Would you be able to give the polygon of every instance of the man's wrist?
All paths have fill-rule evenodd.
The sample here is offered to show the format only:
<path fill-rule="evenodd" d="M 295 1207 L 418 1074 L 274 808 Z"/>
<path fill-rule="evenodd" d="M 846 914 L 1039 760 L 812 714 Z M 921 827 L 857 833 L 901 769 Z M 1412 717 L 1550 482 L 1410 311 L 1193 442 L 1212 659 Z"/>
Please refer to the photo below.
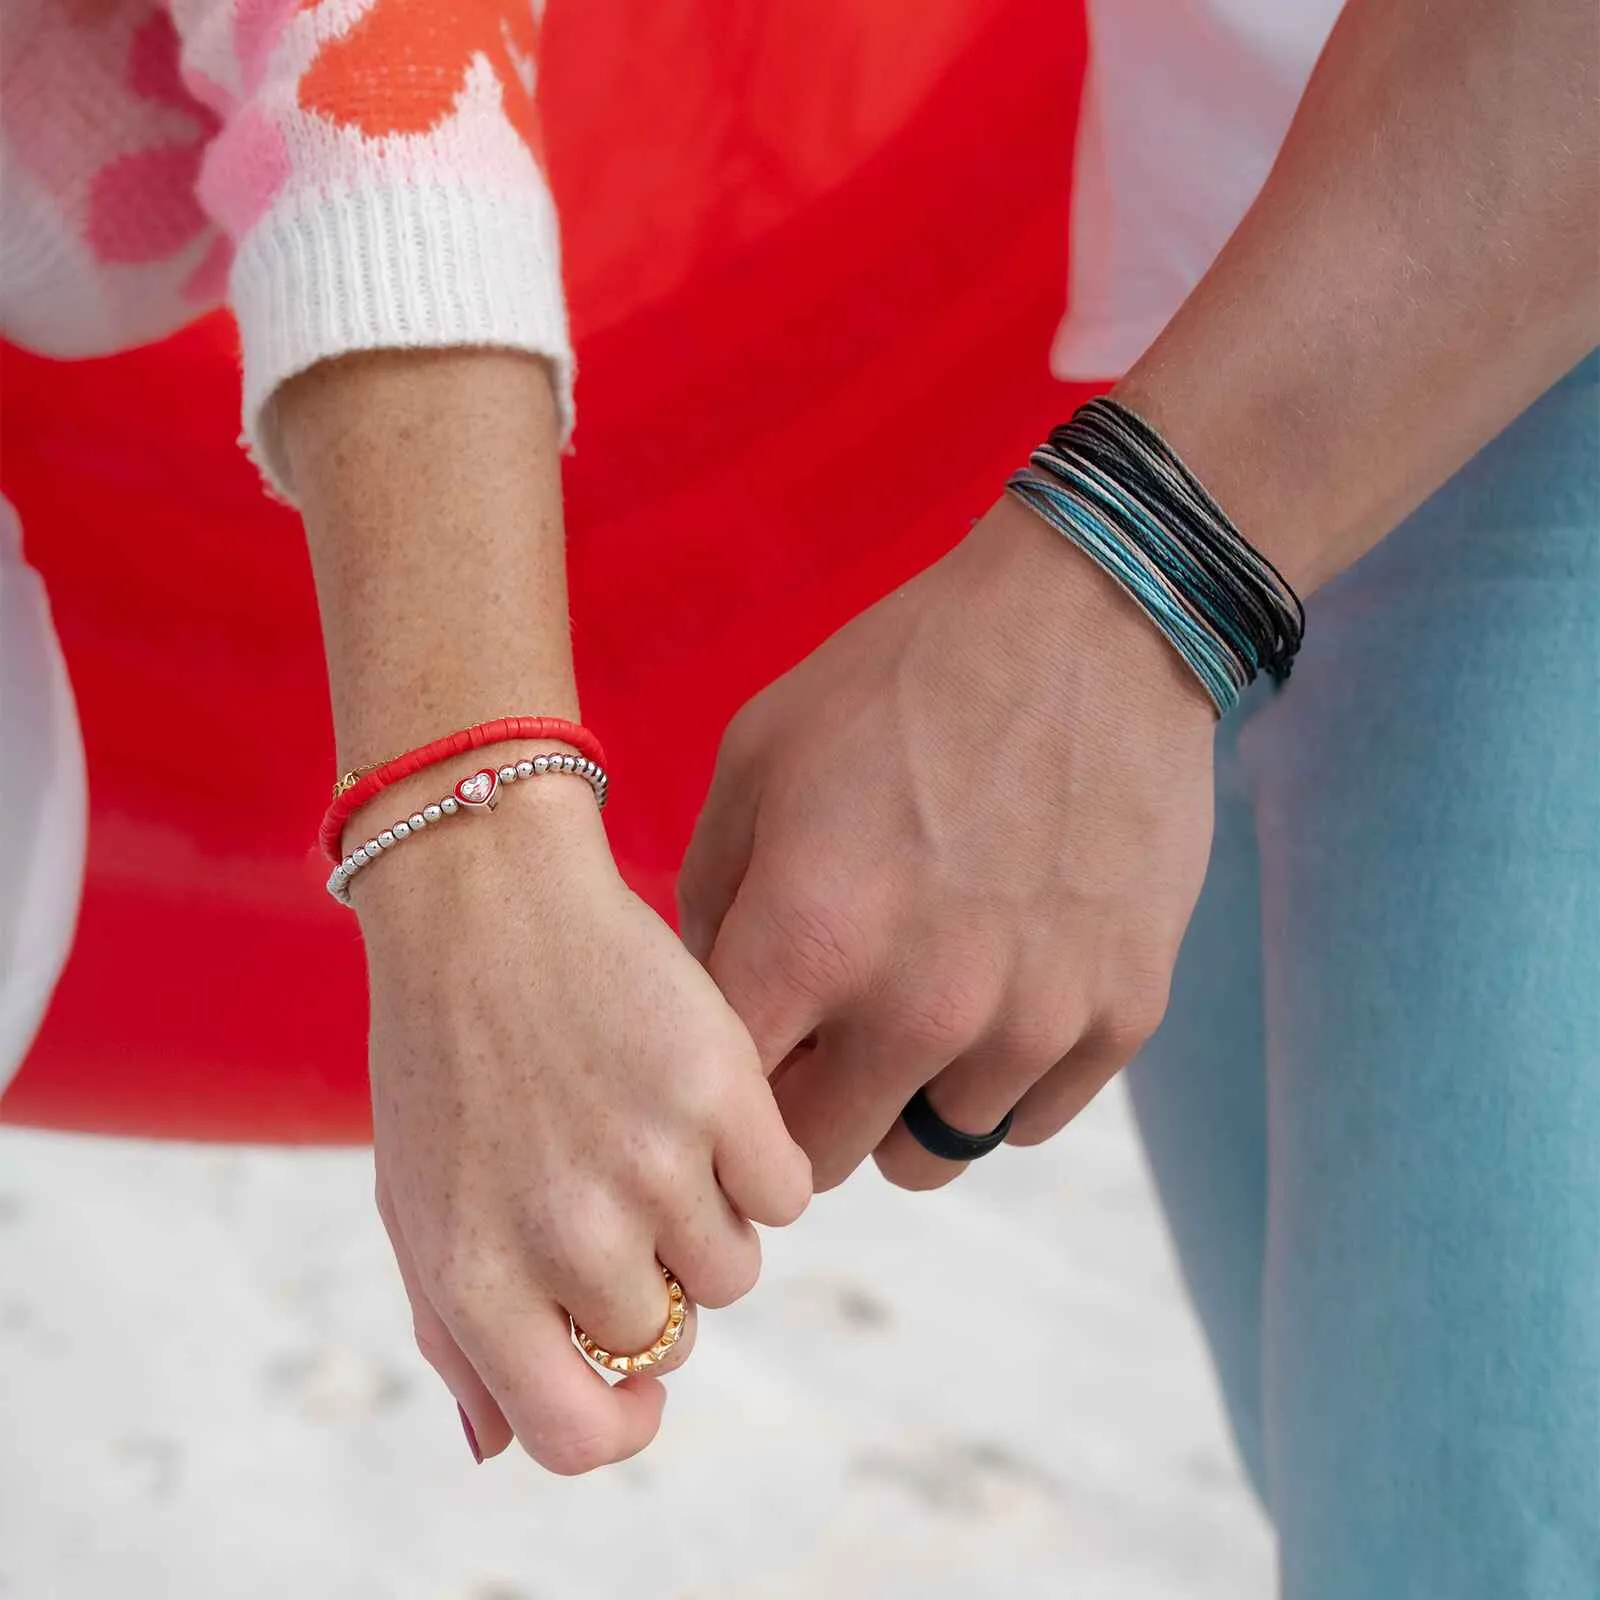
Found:
<path fill-rule="evenodd" d="M 989 596 L 996 648 L 1011 653 L 1024 650 L 1043 705 L 1059 694 L 1075 701 L 1085 675 L 1115 673 L 1119 704 L 1133 700 L 1170 704 L 1173 715 L 1186 720 L 1191 714 L 1213 723 L 1217 710 L 1199 680 L 1136 602 L 1095 561 L 1008 495 L 976 527 L 967 540 L 981 573 L 976 588 Z"/>

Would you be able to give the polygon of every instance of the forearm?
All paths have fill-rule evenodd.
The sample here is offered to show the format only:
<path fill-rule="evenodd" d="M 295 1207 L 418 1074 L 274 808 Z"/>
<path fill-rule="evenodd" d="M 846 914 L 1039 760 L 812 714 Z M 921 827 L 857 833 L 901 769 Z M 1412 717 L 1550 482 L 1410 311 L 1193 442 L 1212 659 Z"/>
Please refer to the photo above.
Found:
<path fill-rule="evenodd" d="M 654 1380 L 693 1347 L 688 1301 L 723 1306 L 749 1289 L 760 1267 L 754 1219 L 777 1226 L 797 1217 L 810 1195 L 809 1168 L 786 1133 L 747 1037 L 703 970 L 617 876 L 589 786 L 570 777 L 526 782 L 492 820 L 455 822 L 383 862 L 354 889 L 368 959 L 374 1144 L 379 1203 L 411 1305 L 418 1345 L 457 1397 L 476 1459 L 517 1439 L 543 1464 L 567 1474 L 634 1455 L 657 1431 L 664 1394 Z M 556 406 L 543 362 L 522 355 L 466 350 L 349 358 L 315 367 L 278 396 L 285 454 L 302 504 L 322 608 L 342 765 L 369 762 L 459 726 L 513 712 L 576 713 L 564 579 Z M 442 794 L 470 765 L 418 774 L 384 793 L 357 822 L 356 839 Z M 610 1389 L 584 1366 L 569 1317 L 607 1351 L 642 1353 L 628 1382 Z M 661 1262 L 683 1287 L 669 1303 Z"/>
<path fill-rule="evenodd" d="M 1470 0 L 1445 8 L 1424 0 L 1352 0 L 1333 34 L 1264 191 L 1202 284 L 1115 393 L 1165 435 L 1256 546 L 1272 557 L 1303 594 L 1360 556 L 1594 345 L 1600 334 L 1600 125 L 1593 0 Z"/>
<path fill-rule="evenodd" d="M 483 349 L 356 356 L 320 365 L 285 387 L 278 400 L 284 443 L 302 505 L 324 627 L 341 770 L 378 761 L 450 730 L 516 712 L 576 715 L 566 596 L 556 407 L 545 363 L 529 356 Z"/>

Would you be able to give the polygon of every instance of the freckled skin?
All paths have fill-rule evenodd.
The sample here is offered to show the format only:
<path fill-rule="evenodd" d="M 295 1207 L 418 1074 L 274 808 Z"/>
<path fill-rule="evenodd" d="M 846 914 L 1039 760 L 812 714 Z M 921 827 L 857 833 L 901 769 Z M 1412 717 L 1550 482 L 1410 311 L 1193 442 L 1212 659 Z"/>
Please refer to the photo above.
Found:
<path fill-rule="evenodd" d="M 691 1301 L 722 1306 L 747 1291 L 760 1268 L 754 1220 L 778 1226 L 796 1218 L 811 1195 L 807 1160 L 786 1132 L 746 1032 L 699 964 L 618 878 L 591 791 L 574 777 L 519 782 L 490 816 L 463 815 L 370 867 L 351 886 L 367 949 L 372 997 L 371 1067 L 379 1205 L 411 1300 L 419 1345 L 464 1409 L 485 1457 L 517 1440 L 552 1471 L 577 1472 L 634 1454 L 656 1433 L 665 1394 L 656 1376 L 632 1376 L 610 1388 L 570 1342 L 568 1312 L 608 1351 L 644 1351 L 664 1329 L 668 1299 L 657 1260 L 677 1273 Z M 379 355 L 325 365 L 290 386 L 280 402 L 323 604 L 342 771 L 481 719 L 484 707 L 576 715 L 566 624 L 554 402 L 543 363 L 511 355 L 459 351 L 422 359 Z M 362 838 L 443 792 L 436 772 L 394 787 L 352 820 L 347 839 Z M 655 1371 L 682 1364 L 694 1343 L 693 1310 L 682 1336 Z M 500 762 L 538 752 L 507 747 Z"/>

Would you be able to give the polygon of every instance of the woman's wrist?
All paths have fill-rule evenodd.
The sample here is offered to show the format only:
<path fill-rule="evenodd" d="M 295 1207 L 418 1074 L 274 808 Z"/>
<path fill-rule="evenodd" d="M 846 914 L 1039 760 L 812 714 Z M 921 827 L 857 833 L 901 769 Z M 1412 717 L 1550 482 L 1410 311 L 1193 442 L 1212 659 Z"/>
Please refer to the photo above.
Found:
<path fill-rule="evenodd" d="M 536 359 L 499 350 L 385 351 L 323 364 L 285 385 L 276 406 L 301 501 L 324 627 L 341 771 L 372 764 L 459 727 L 517 711 L 575 718 L 578 710 L 570 648 L 558 447 L 559 417 L 546 366 Z"/>
<path fill-rule="evenodd" d="M 375 933 L 414 946 L 434 940 L 465 917 L 494 919 L 503 897 L 537 892 L 532 885 L 547 880 L 551 886 L 615 875 L 600 812 L 590 787 L 575 776 L 548 774 L 520 783 L 503 794 L 493 813 L 458 815 L 406 842 L 406 849 L 389 851 L 350 886 L 350 902 L 370 940 Z M 364 839 L 448 793 L 459 773 L 441 770 L 404 779 L 354 818 L 346 841 Z M 532 753 L 520 748 L 495 752 L 484 765 Z"/>
<path fill-rule="evenodd" d="M 583 752 L 573 745 L 554 738 L 489 744 L 425 767 L 385 785 L 375 796 L 350 812 L 342 827 L 343 848 L 349 849 L 400 820 L 438 804 L 461 780 L 478 771 L 543 756 L 583 756 Z M 594 794 L 584 786 L 592 802 Z"/>

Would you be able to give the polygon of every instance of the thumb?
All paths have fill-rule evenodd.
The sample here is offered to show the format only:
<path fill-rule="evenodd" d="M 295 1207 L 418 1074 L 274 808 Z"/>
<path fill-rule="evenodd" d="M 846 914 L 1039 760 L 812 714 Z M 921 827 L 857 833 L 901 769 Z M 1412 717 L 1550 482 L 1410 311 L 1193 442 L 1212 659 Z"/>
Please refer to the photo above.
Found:
<path fill-rule="evenodd" d="M 737 895 L 751 859 L 757 804 L 757 787 L 752 778 L 719 760 L 709 793 L 696 824 L 679 873 L 677 891 L 680 935 L 688 949 L 703 965 L 707 963 L 725 917 Z"/>
<path fill-rule="evenodd" d="M 817 1029 L 829 1007 L 814 987 L 806 984 L 786 956 L 793 943 L 783 938 L 769 898 L 763 892 L 759 871 L 746 877 L 721 922 L 706 963 L 711 977 L 752 1038 L 764 1073 L 769 1077 Z"/>

